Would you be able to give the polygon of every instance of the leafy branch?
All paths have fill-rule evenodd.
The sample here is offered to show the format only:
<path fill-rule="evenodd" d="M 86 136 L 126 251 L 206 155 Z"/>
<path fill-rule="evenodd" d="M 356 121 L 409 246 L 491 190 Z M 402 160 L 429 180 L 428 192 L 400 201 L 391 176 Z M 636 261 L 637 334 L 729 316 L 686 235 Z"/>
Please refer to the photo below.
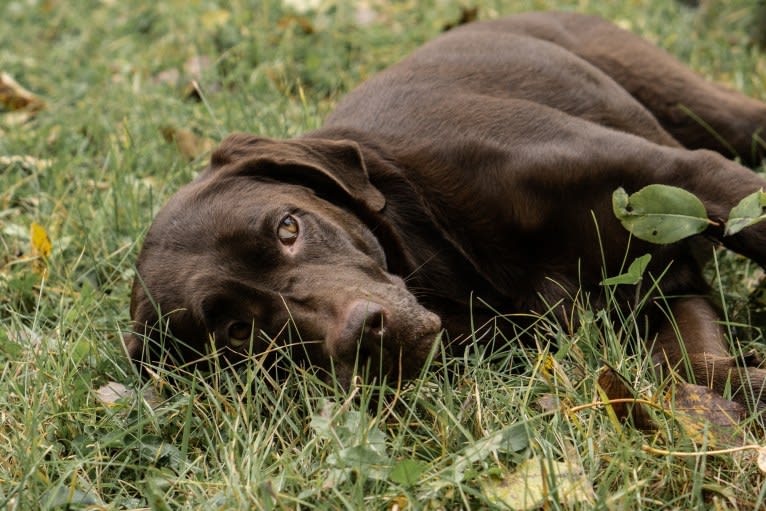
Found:
<path fill-rule="evenodd" d="M 722 225 L 708 218 L 704 205 L 695 195 L 681 188 L 653 183 L 630 195 L 621 187 L 613 192 L 612 199 L 613 210 L 615 215 L 626 229 L 639 239 L 659 244 L 669 244 L 703 232 L 709 225 Z M 760 190 L 743 198 L 731 211 L 727 221 L 723 222 L 725 236 L 733 235 L 748 227 L 766 219 L 766 193 Z"/>
<path fill-rule="evenodd" d="M 724 236 L 731 236 L 746 228 L 766 219 L 766 193 L 760 190 L 745 197 L 731 210 L 727 220 L 722 223 L 708 218 L 706 209 L 700 199 L 693 194 L 681 188 L 653 183 L 630 195 L 621 187 L 613 192 L 612 203 L 614 214 L 631 234 L 642 240 L 658 244 L 670 244 L 703 232 L 711 225 L 724 227 Z M 634 285 L 640 282 L 651 259 L 651 254 L 646 254 L 633 261 L 626 272 L 603 280 L 601 285 Z"/>

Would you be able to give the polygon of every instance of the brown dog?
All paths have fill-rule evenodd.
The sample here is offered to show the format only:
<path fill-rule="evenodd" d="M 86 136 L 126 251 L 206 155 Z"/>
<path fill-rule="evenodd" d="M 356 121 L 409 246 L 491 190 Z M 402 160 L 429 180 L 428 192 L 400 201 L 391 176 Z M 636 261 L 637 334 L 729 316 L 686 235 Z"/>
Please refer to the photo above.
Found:
<path fill-rule="evenodd" d="M 650 274 L 660 279 L 656 303 L 641 310 L 648 323 L 647 339 L 658 361 L 690 369 L 697 381 L 718 389 L 748 387 L 759 396 L 766 372 L 753 367 L 738 368 L 729 354 L 692 246 L 713 238 L 762 264 L 766 263 L 766 222 L 727 238 L 713 226 L 702 237 L 661 247 L 631 239 L 611 210 L 611 193 L 620 186 L 631 192 L 654 182 L 682 187 L 701 197 L 711 218 L 723 219 L 740 199 L 766 185 L 766 180 L 720 155 L 732 148 L 751 162 L 759 158 L 752 136 L 766 127 L 766 105 L 704 81 L 661 50 L 601 19 L 573 14 L 533 13 L 496 21 L 471 24 L 450 31 L 351 92 L 321 129 L 294 140 L 281 141 L 240 134 L 226 138 L 201 176 L 172 197 L 153 223 L 139 258 L 130 311 L 137 331 L 126 343 L 133 359 L 158 361 L 155 346 L 167 343 L 180 361 L 191 361 L 215 348 L 231 355 L 259 352 L 290 343 L 295 352 L 347 382 L 362 362 L 394 379 L 418 372 L 443 327 L 453 340 L 467 337 L 474 326 L 489 325 L 494 314 L 556 313 L 565 324 L 577 292 L 585 293 L 594 306 L 604 303 L 603 275 L 617 275 L 626 260 L 651 252 Z M 617 301 L 630 308 L 636 291 L 620 285 Z M 715 133 L 703 128 L 688 112 L 707 123 Z"/>

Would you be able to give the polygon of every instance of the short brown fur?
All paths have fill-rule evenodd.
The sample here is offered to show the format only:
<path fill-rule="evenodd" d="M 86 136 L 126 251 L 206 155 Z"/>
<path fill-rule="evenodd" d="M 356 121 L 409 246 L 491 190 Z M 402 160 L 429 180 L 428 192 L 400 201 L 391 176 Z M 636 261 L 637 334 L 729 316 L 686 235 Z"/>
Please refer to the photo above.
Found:
<path fill-rule="evenodd" d="M 764 187 L 766 181 L 728 158 L 731 147 L 749 164 L 761 161 L 752 136 L 766 128 L 766 105 L 707 82 L 661 50 L 599 18 L 565 13 L 532 13 L 495 21 L 467 24 L 445 34 L 349 93 L 320 129 L 294 140 L 278 141 L 238 133 L 223 142 L 203 175 L 177 193 L 155 219 L 139 259 L 131 307 L 137 335 L 128 338 L 127 349 L 135 360 L 157 359 L 146 340 L 158 341 L 166 330 L 188 345 L 175 353 L 181 361 L 203 355 L 210 340 L 233 355 L 244 350 L 231 336 L 244 321 L 256 325 L 255 345 L 246 350 L 266 350 L 271 342 L 286 343 L 291 322 L 297 327 L 291 340 L 314 365 L 333 369 L 343 382 L 353 377 L 358 356 L 393 378 L 417 373 L 442 328 L 458 343 L 495 314 L 543 313 L 551 307 L 565 322 L 577 292 L 585 292 L 596 307 L 603 302 L 602 276 L 619 274 L 624 261 L 651 252 L 650 274 L 663 276 L 656 294 L 675 318 L 676 329 L 659 307 L 647 306 L 648 336 L 658 363 L 692 371 L 688 376 L 717 389 L 748 387 L 759 397 L 766 375 L 759 367 L 736 368 L 701 278 L 698 246 L 713 239 L 763 265 L 766 261 L 766 222 L 727 238 L 712 226 L 703 237 L 663 246 L 632 240 L 611 212 L 611 193 L 619 186 L 631 193 L 652 182 L 683 187 L 702 199 L 711 218 L 722 219 L 742 197 Z M 280 241 L 280 228 L 295 221 L 299 235 Z M 633 289 L 623 289 L 619 305 L 632 307 Z M 703 119 L 718 135 L 713 137 L 685 112 Z M 158 310 L 167 317 L 164 328 L 158 322 Z"/>

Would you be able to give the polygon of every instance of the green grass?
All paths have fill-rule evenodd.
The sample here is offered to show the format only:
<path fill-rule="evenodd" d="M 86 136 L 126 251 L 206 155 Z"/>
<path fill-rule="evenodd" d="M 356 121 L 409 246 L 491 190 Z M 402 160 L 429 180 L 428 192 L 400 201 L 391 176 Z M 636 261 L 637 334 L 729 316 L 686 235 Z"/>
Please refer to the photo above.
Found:
<path fill-rule="evenodd" d="M 342 93 L 436 34 L 460 14 L 461 1 L 370 2 L 375 16 L 362 27 L 354 3 L 324 1 L 319 12 L 298 15 L 272 1 L 184 2 L 17 0 L 0 6 L 0 68 L 46 100 L 46 108 L 21 125 L 0 111 L 0 155 L 26 155 L 51 161 L 47 168 L 14 164 L 0 169 L 0 509 L 128 509 L 479 508 L 490 506 L 487 486 L 529 458 L 575 461 L 593 486 L 595 507 L 614 509 L 753 508 L 766 505 L 766 489 L 752 453 L 688 458 L 645 453 L 643 444 L 676 451 L 702 450 L 668 418 L 659 417 L 660 431 L 649 434 L 615 421 L 599 406 L 569 414 L 568 409 L 600 399 L 594 383 L 605 360 L 645 396 L 658 392 L 648 359 L 627 319 L 615 326 L 603 312 L 583 306 L 571 329 L 540 318 L 537 350 L 523 350 L 514 339 L 496 339 L 497 350 L 491 356 L 476 345 L 464 358 L 439 360 L 412 386 L 393 391 L 360 384 L 348 394 L 327 387 L 303 369 L 290 367 L 285 381 L 273 382 L 255 363 L 241 370 L 179 375 L 142 383 L 126 361 L 120 345 L 121 333 L 129 328 L 127 308 L 134 261 L 144 232 L 164 200 L 204 165 L 204 155 L 190 161 L 160 135 L 162 127 L 182 128 L 217 141 L 233 130 L 287 138 L 318 126 Z M 713 0 L 699 12 L 669 0 L 634 0 L 621 2 L 516 0 L 479 3 L 482 19 L 530 9 L 557 7 L 604 15 L 662 45 L 707 76 L 766 100 L 766 56 L 749 46 L 750 2 Z M 736 349 L 762 351 L 763 312 L 748 302 L 758 274 L 751 263 L 721 253 L 710 278 L 727 313 Z M 29 229 L 34 221 L 45 227 L 54 245 L 44 280 L 31 256 Z M 97 398 L 95 390 L 112 380 L 140 391 L 108 406 Z M 743 443 L 760 443 L 764 419 L 754 414 L 741 431 Z M 190 79 L 197 79 L 199 95 L 188 94 Z M 553 497 L 550 508 L 568 507 Z M 201 63 L 200 74 L 185 68 Z"/>

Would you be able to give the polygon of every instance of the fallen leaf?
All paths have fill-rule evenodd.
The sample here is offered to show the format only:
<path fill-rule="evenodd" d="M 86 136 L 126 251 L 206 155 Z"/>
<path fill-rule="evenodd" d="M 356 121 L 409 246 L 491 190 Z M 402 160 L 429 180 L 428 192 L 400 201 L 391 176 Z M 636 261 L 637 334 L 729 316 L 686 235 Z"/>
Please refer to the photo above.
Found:
<path fill-rule="evenodd" d="M 447 31 L 458 26 L 469 23 L 475 21 L 478 17 L 478 7 L 467 7 L 463 6 L 461 9 L 460 17 L 456 20 L 446 23 L 442 28 L 443 31 Z"/>
<path fill-rule="evenodd" d="M 406 495 L 399 495 L 390 500 L 387 507 L 388 511 L 400 511 L 406 509 L 410 509 L 409 501 Z"/>
<path fill-rule="evenodd" d="M 50 256 L 52 248 L 52 244 L 44 227 L 34 221 L 30 227 L 30 237 L 32 252 L 33 255 L 40 258 L 46 259 Z"/>
<path fill-rule="evenodd" d="M 230 12 L 223 9 L 214 9 L 206 12 L 202 14 L 201 19 L 202 24 L 205 29 L 210 30 L 220 27 L 227 23 L 230 18 Z"/>
<path fill-rule="evenodd" d="M 7 168 L 15 165 L 28 172 L 31 172 L 48 169 L 52 164 L 52 160 L 46 159 L 39 159 L 31 156 L 21 155 L 11 155 L 9 156 L 0 156 L 0 167 Z"/>
<path fill-rule="evenodd" d="M 58 509 L 87 508 L 103 508 L 104 504 L 102 500 L 92 487 L 85 491 L 75 487 L 58 486 L 47 490 L 40 496 L 39 502 L 41 509 L 50 510 Z"/>
<path fill-rule="evenodd" d="M 140 396 L 151 408 L 155 408 L 160 405 L 161 400 L 154 388 L 150 387 L 143 390 L 140 394 L 136 391 L 120 383 L 111 381 L 95 390 L 96 397 L 104 406 L 111 407 L 117 405 L 120 400 L 131 400 L 140 395 Z"/>
<path fill-rule="evenodd" d="M 124 385 L 116 382 L 109 382 L 96 390 L 96 398 L 103 404 L 107 406 L 112 406 L 122 399 L 131 398 L 135 396 L 135 392 Z"/>
<path fill-rule="evenodd" d="M 308 18 L 302 16 L 286 15 L 276 23 L 278 27 L 284 30 L 293 26 L 299 27 L 304 34 L 308 35 L 314 33 L 315 29 L 312 23 Z"/>
<path fill-rule="evenodd" d="M 316 11 L 321 5 L 321 0 L 283 0 L 283 6 L 291 9 L 299 13 L 307 13 L 311 11 Z"/>
<path fill-rule="evenodd" d="M 580 504 L 592 505 L 595 501 L 595 493 L 580 464 L 572 460 L 550 461 L 533 457 L 520 464 L 513 473 L 508 474 L 501 479 L 491 478 L 486 480 L 481 484 L 483 492 L 491 504 L 517 510 L 532 510 L 544 506 L 549 500 L 568 507 Z"/>
<path fill-rule="evenodd" d="M 160 131 L 164 139 L 168 142 L 174 142 L 182 156 L 188 160 L 193 160 L 211 151 L 215 146 L 215 142 L 208 138 L 197 135 L 188 130 L 169 126 L 162 126 Z"/>
<path fill-rule="evenodd" d="M 158 72 L 153 78 L 154 83 L 160 83 L 174 87 L 178 85 L 181 75 L 180 71 L 176 68 L 171 68 Z"/>
<path fill-rule="evenodd" d="M 536 401 L 538 405 L 543 412 L 555 412 L 561 410 L 561 403 L 557 395 L 546 393 L 539 396 Z"/>
<path fill-rule="evenodd" d="M 357 25 L 362 28 L 371 26 L 378 18 L 378 14 L 374 8 L 370 5 L 369 1 L 359 1 L 355 3 L 354 16 L 354 20 Z"/>
<path fill-rule="evenodd" d="M 29 111 L 25 110 L 20 110 L 18 111 L 12 111 L 5 113 L 0 117 L 0 121 L 5 127 L 12 128 L 21 126 L 28 122 L 34 116 L 34 112 Z"/>
<path fill-rule="evenodd" d="M 464 448 L 456 457 L 451 468 L 454 482 L 458 483 L 464 480 L 465 474 L 473 463 L 484 459 L 499 451 L 508 452 L 520 452 L 529 447 L 529 438 L 525 424 L 515 424 L 494 432 L 482 438 L 476 440 Z"/>
<path fill-rule="evenodd" d="M 9 110 L 13 111 L 25 109 L 31 112 L 35 112 L 44 108 L 45 104 L 40 98 L 17 83 L 11 76 L 4 72 L 0 72 L 0 105 Z"/>
<path fill-rule="evenodd" d="M 214 62 L 212 58 L 208 56 L 195 56 L 188 59 L 184 62 L 184 71 L 188 78 L 199 81 L 206 70 L 210 69 Z"/>
<path fill-rule="evenodd" d="M 620 18 L 620 19 L 613 20 L 615 24 L 622 29 L 628 31 L 635 31 L 635 28 L 632 20 L 624 18 Z"/>
<path fill-rule="evenodd" d="M 632 399 L 636 399 L 636 394 L 631 388 L 629 382 L 614 369 L 608 366 L 602 368 L 597 381 L 598 386 L 602 389 L 603 393 L 609 400 Z M 620 421 L 632 421 L 635 427 L 642 430 L 650 430 L 656 427 L 650 415 L 643 405 L 639 403 L 620 402 L 618 403 L 609 403 L 616 416 Z"/>
<path fill-rule="evenodd" d="M 744 407 L 738 403 L 726 399 L 707 387 L 682 382 L 678 382 L 669 390 L 670 394 L 666 399 L 666 411 L 693 442 L 698 445 L 706 444 L 710 447 L 724 447 L 741 445 L 742 437 L 739 423 L 747 415 Z"/>
<path fill-rule="evenodd" d="M 757 462 L 758 468 L 762 473 L 766 474 L 766 447 L 761 447 L 758 451 Z"/>
<path fill-rule="evenodd" d="M 541 367 L 541 375 L 551 384 L 566 389 L 570 389 L 574 388 L 565 370 L 552 354 L 546 354 Z"/>

